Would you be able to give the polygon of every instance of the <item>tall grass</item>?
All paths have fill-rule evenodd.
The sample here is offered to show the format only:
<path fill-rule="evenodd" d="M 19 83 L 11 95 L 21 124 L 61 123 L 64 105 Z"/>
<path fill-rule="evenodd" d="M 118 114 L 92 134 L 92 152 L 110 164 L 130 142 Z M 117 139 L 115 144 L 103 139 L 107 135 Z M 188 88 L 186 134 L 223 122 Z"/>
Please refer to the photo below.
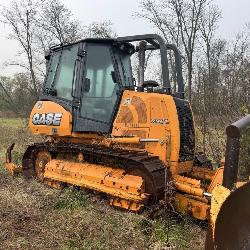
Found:
<path fill-rule="evenodd" d="M 107 204 L 107 199 L 100 195 L 81 190 L 77 190 L 73 187 L 62 190 L 55 190 L 33 180 L 29 181 L 25 180 L 22 176 L 15 177 L 11 177 L 0 163 L 0 249 L 68 249 L 124 249 L 128 250 L 137 249 L 150 249 L 154 250 L 171 249 L 203 249 L 204 244 L 205 230 L 196 223 L 198 222 L 186 218 L 182 219 L 167 215 L 153 219 L 149 218 L 146 214 L 136 214 L 116 209 Z M 40 138 L 35 138 L 27 131 L 27 127 L 21 125 L 17 122 L 15 126 L 10 126 L 9 121 L 5 123 L 0 123 L 0 151 L 2 155 L 1 163 L 4 159 L 5 148 L 13 142 L 17 142 L 16 148 L 18 160 L 25 149 L 26 145 Z"/>

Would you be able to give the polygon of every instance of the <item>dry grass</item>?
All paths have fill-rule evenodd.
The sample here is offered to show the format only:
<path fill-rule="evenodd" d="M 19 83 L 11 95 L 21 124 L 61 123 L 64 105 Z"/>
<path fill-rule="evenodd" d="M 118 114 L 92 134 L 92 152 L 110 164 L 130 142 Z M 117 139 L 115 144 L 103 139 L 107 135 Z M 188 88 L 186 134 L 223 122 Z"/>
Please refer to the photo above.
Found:
<path fill-rule="evenodd" d="M 0 249 L 103 249 L 153 249 L 157 250 L 166 249 L 203 249 L 205 234 L 205 230 L 190 219 L 183 219 L 165 216 L 164 218 L 150 219 L 145 215 L 139 215 L 118 210 L 107 205 L 107 201 L 102 197 L 97 196 L 89 192 L 76 190 L 73 188 L 68 188 L 61 191 L 52 189 L 34 181 L 27 182 L 21 176 L 11 177 L 4 168 L 0 166 Z M 0 142 L 1 162 L 4 160 L 3 155 L 3 150 L 12 142 L 17 140 L 17 160 L 23 151 L 26 144 L 34 140 L 24 127 L 2 125 L 0 129 L 5 132 L 0 135 Z"/>

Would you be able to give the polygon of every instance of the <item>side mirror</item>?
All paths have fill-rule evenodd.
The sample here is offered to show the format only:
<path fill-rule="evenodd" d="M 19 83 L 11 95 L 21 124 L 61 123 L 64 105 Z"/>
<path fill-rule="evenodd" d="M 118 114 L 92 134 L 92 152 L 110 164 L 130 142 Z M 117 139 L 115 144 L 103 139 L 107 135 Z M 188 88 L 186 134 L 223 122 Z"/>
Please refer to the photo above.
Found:
<path fill-rule="evenodd" d="M 83 84 L 83 92 L 89 92 L 90 88 L 90 79 L 89 78 L 85 78 Z"/>
<path fill-rule="evenodd" d="M 118 83 L 118 81 L 117 77 L 115 73 L 115 71 L 111 71 L 111 76 L 114 83 Z"/>

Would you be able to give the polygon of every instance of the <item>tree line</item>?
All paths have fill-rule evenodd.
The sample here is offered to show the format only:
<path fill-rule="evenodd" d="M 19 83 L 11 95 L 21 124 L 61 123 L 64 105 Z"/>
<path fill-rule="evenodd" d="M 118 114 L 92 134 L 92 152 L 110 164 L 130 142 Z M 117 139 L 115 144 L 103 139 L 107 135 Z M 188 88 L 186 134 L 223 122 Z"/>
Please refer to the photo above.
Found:
<path fill-rule="evenodd" d="M 250 38 L 250 24 L 245 26 L 231 41 L 218 37 L 216 33 L 222 15 L 220 10 L 212 0 L 140 0 L 139 5 L 139 11 L 133 15 L 144 20 L 147 25 L 152 25 L 155 32 L 163 36 L 167 43 L 175 43 L 182 53 L 186 95 L 200 124 L 205 135 L 211 124 L 220 122 L 222 120 L 227 123 L 249 112 L 250 108 Z M 10 65 L 17 65 L 24 69 L 24 73 L 20 73 L 11 78 L 0 76 L 0 98 L 1 109 L 10 110 L 19 115 L 23 114 L 27 115 L 33 102 L 37 99 L 42 86 L 43 79 L 45 75 L 44 52 L 51 46 L 56 44 L 73 42 L 86 37 L 109 37 L 116 36 L 110 21 L 95 22 L 88 26 L 84 26 L 76 19 L 68 8 L 58 0 L 53 1 L 45 0 L 13 0 L 11 7 L 2 10 L 2 21 L 11 27 L 10 38 L 18 41 L 22 60 L 17 59 L 6 63 Z M 169 63 L 171 67 L 170 73 L 174 91 L 176 87 L 176 75 L 173 54 L 169 53 Z M 150 74 L 157 80 L 155 67 Z M 154 56 L 149 53 L 148 58 Z"/>

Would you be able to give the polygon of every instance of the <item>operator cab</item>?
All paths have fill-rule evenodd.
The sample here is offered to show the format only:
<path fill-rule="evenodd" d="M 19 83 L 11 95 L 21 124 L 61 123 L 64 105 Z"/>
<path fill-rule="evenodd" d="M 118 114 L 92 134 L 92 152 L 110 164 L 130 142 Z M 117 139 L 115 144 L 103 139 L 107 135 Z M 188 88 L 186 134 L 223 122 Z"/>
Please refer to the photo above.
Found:
<path fill-rule="evenodd" d="M 132 89 L 137 91 L 152 90 L 160 86 L 156 81 L 144 81 L 145 50 L 160 50 L 162 70 L 162 91 L 167 94 L 171 94 L 166 49 L 174 50 L 176 59 L 176 65 L 180 64 L 180 57 L 177 49 L 165 44 L 161 37 L 156 35 L 140 35 L 142 36 L 123 37 L 115 39 L 85 39 L 73 44 L 63 45 L 51 48 L 49 53 L 46 55 L 47 75 L 44 86 L 44 94 L 40 100 L 50 100 L 59 104 L 72 113 L 73 119 L 73 132 L 92 132 L 109 133 L 112 129 L 112 124 L 117 112 L 124 89 Z M 130 57 L 136 52 L 138 52 L 139 62 L 138 84 L 135 87 L 135 80 L 133 76 Z M 183 95 L 183 83 L 180 65 L 177 72 L 177 78 L 179 85 L 179 93 Z M 140 41 L 139 46 L 135 47 L 131 42 L 135 42 Z"/>
<path fill-rule="evenodd" d="M 132 68 L 131 70 L 130 56 L 134 51 L 134 47 L 129 44 L 114 44 L 114 40 L 91 40 L 89 39 L 72 45 L 64 46 L 52 50 L 45 84 L 45 92 L 46 94 L 66 103 L 71 103 L 75 97 L 80 97 L 80 115 L 88 119 L 97 120 L 108 123 L 111 119 L 112 114 L 117 100 L 117 93 L 119 89 L 119 85 L 123 87 L 128 87 L 133 85 Z"/>

